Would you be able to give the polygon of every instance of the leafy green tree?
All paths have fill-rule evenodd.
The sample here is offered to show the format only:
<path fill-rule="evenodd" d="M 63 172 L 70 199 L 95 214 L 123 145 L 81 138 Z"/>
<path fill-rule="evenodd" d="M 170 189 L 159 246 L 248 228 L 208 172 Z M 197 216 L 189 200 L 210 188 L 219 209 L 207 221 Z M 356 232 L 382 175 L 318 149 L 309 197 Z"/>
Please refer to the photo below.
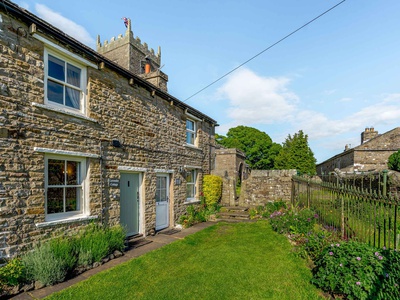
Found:
<path fill-rule="evenodd" d="M 388 161 L 388 168 L 392 170 L 399 171 L 400 171 L 400 150 L 398 150 L 398 151 L 390 155 Z"/>
<path fill-rule="evenodd" d="M 310 174 L 316 174 L 316 160 L 312 151 L 308 144 L 308 136 L 301 130 L 292 136 L 289 134 L 284 143 L 282 148 L 278 154 L 275 159 L 275 163 L 274 167 L 277 169 L 295 169 L 301 173 Z"/>
<path fill-rule="evenodd" d="M 252 169 L 272 169 L 274 165 L 274 159 L 281 149 L 281 145 L 272 142 L 271 138 L 264 132 L 258 130 L 258 129 L 241 125 L 230 129 L 229 130 L 226 137 L 216 134 L 216 142 L 227 148 L 238 148 L 246 154 L 246 161 Z"/>

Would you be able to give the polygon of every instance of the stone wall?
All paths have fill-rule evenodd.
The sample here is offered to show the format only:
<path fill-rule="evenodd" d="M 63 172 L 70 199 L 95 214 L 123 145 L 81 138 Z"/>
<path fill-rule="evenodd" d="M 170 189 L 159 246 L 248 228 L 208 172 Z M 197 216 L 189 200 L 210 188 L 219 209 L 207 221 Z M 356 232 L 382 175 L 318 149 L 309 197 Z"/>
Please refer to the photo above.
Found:
<path fill-rule="evenodd" d="M 0 10 L 0 186 L 0 256 L 12 256 L 24 251 L 38 241 L 62 234 L 74 234 L 90 221 L 95 220 L 111 225 L 119 224 L 120 208 L 120 188 L 109 185 L 109 179 L 119 180 L 121 168 L 141 173 L 143 178 L 140 200 L 140 230 L 144 235 L 155 227 L 155 193 L 157 172 L 166 172 L 170 173 L 170 226 L 174 224 L 186 210 L 186 182 L 179 170 L 184 166 L 197 166 L 199 173 L 197 191 L 201 191 L 202 174 L 210 173 L 215 143 L 214 138 L 214 124 L 206 115 L 197 122 L 197 147 L 186 145 L 186 120 L 191 109 L 168 99 L 164 92 L 154 93 L 134 75 L 116 71 L 117 67 L 105 67 L 98 69 L 87 67 L 87 86 L 86 115 L 73 114 L 48 105 L 44 99 L 44 43 L 28 33 L 31 23 L 23 23 L 23 15 L 28 12 L 21 11 L 21 16 L 13 20 L 11 15 Z M 49 223 L 45 212 L 45 159 L 48 149 L 55 153 L 81 153 L 89 155 L 86 159 L 89 171 L 87 197 L 89 212 L 85 218 Z M 58 41 L 55 35 L 46 37 L 62 48 L 81 56 L 81 51 L 68 44 L 68 37 Z M 86 58 L 95 61 L 96 57 L 92 50 L 87 50 Z M 119 140 L 121 147 L 113 147 L 113 140 Z M 44 36 L 47 28 L 41 27 L 40 32 Z M 135 78 L 136 84 L 130 83 L 130 78 Z"/>
<path fill-rule="evenodd" d="M 297 174 L 297 170 L 253 170 L 247 180 L 243 181 L 242 185 L 241 194 L 239 198 L 239 206 L 249 207 L 263 205 L 271 201 L 277 201 L 281 200 L 289 202 L 291 198 L 291 192 L 292 186 L 291 182 L 292 176 Z"/>

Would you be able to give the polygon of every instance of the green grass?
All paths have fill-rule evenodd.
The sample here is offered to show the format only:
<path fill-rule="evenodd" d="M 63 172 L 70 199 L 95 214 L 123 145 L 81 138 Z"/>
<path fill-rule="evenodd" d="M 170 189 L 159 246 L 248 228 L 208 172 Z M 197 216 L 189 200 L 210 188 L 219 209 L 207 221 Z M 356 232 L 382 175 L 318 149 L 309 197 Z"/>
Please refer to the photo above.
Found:
<path fill-rule="evenodd" d="M 310 283 L 311 273 L 307 267 L 305 261 L 295 256 L 291 251 L 292 247 L 285 237 L 274 232 L 267 221 L 261 221 L 254 223 L 247 223 L 231 224 L 221 223 L 211 227 L 116 267 L 93 276 L 87 280 L 50 296 L 45 299 L 158 299 L 313 299 L 323 299 L 316 288 Z"/>

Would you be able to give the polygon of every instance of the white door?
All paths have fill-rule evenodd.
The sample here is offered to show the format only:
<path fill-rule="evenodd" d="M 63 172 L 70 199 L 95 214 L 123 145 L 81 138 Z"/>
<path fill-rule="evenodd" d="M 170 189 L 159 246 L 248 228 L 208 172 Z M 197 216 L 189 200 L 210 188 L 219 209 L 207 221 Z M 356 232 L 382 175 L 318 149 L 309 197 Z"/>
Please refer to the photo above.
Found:
<path fill-rule="evenodd" d="M 139 233 L 139 195 L 140 179 L 139 174 L 125 173 L 121 173 L 120 182 L 120 224 L 126 228 L 127 232 L 127 236 L 131 236 Z"/>
<path fill-rule="evenodd" d="M 156 230 L 160 230 L 169 226 L 169 175 L 165 174 L 157 174 L 156 193 Z"/>

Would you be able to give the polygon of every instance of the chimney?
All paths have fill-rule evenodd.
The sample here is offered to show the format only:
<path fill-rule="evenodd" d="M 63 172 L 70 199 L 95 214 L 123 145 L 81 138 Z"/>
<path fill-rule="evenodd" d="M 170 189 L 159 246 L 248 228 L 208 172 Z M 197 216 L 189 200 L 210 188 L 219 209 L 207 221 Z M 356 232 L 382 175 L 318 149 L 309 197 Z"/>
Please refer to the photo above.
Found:
<path fill-rule="evenodd" d="M 365 128 L 365 131 L 361 133 L 361 144 L 362 144 L 377 136 L 378 134 L 378 132 L 374 130 L 374 127 L 369 127 L 371 128 Z"/>

